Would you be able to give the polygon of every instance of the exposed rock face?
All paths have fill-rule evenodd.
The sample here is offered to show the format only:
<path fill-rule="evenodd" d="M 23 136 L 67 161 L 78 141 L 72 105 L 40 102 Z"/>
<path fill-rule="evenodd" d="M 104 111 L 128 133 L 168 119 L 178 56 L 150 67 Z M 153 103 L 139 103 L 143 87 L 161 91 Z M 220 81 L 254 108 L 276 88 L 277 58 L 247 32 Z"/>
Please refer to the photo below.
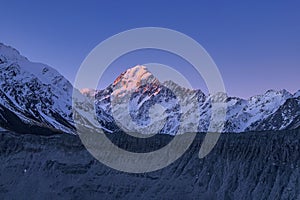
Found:
<path fill-rule="evenodd" d="M 203 137 L 199 134 L 190 149 L 178 160 L 169 166 L 158 171 L 145 174 L 130 174 L 116 171 L 98 162 L 85 150 L 77 136 L 63 135 L 46 136 L 28 135 L 19 135 L 8 132 L 2 131 L 0 135 L 0 199 L 7 199 L 142 199 L 250 199 L 300 199 L 300 130 L 269 132 L 234 134 L 222 134 L 216 146 L 208 156 L 201 160 L 198 157 L 199 146 Z M 131 148 L 131 150 L 151 150 L 152 143 L 146 140 L 137 142 L 121 137 L 117 134 L 111 135 L 113 141 L 125 148 Z M 159 135 L 155 142 L 159 146 L 170 140 L 172 136 L 164 135 Z"/>
<path fill-rule="evenodd" d="M 154 124 L 163 121 L 167 122 L 160 132 L 172 135 L 178 134 L 178 127 L 183 127 L 186 132 L 207 132 L 212 112 L 212 102 L 216 98 L 218 98 L 218 94 L 210 95 L 206 95 L 199 90 L 193 90 L 181 87 L 172 81 L 161 83 L 143 66 L 136 66 L 124 72 L 108 87 L 104 90 L 97 91 L 93 91 L 99 123 L 108 128 L 115 127 L 111 130 L 118 130 L 117 126 L 114 122 L 114 117 L 119 118 L 125 121 L 129 118 L 135 122 L 137 126 L 144 126 Z M 235 132 L 254 131 L 277 130 L 293 129 L 299 127 L 300 123 L 300 104 L 299 91 L 293 95 L 285 90 L 278 91 L 270 90 L 264 94 L 251 97 L 247 100 L 235 97 L 229 97 L 221 95 L 227 105 L 227 112 L 223 132 Z M 157 104 L 162 105 L 165 109 L 164 113 L 153 118 L 149 118 L 149 111 L 152 106 Z M 112 107 L 117 107 L 126 100 L 126 95 L 131 95 L 130 101 L 126 102 L 126 108 L 120 106 L 120 111 L 116 117 L 112 111 Z M 117 103 L 112 105 L 111 99 L 118 99 Z M 129 117 L 124 111 L 127 109 L 131 112 Z M 194 131 L 191 127 L 197 127 Z"/>
<path fill-rule="evenodd" d="M 93 103 L 96 105 L 97 120 L 102 128 L 110 133 L 121 129 L 116 121 L 123 122 L 131 132 L 139 131 L 145 134 L 160 133 L 172 135 L 188 132 L 207 132 L 210 123 L 212 102 L 217 95 L 206 95 L 199 90 L 193 90 L 182 87 L 171 81 L 161 83 L 143 66 L 137 66 L 123 72 L 109 87 L 102 91 L 84 89 L 80 91 L 88 98 L 95 97 L 95 102 L 91 102 L 87 105 L 83 105 L 88 100 L 83 97 L 78 97 L 84 102 L 80 102 L 83 108 L 89 107 L 93 113 Z M 0 126 L 17 132 L 41 134 L 46 135 L 56 133 L 63 133 L 76 134 L 75 124 L 73 120 L 72 103 L 73 86 L 60 74 L 52 68 L 44 64 L 31 62 L 16 50 L 0 43 Z M 235 132 L 294 129 L 300 127 L 300 91 L 293 95 L 284 90 L 279 91 L 269 90 L 265 94 L 252 97 L 247 100 L 234 97 L 225 97 L 228 108 L 223 132 Z M 89 126 L 89 120 L 80 115 L 80 110 L 75 110 L 76 117 L 80 117 L 85 126 Z M 130 100 L 124 103 L 124 99 Z M 145 127 L 150 127 L 146 131 Z M 79 96 L 79 92 L 75 89 Z"/>
<path fill-rule="evenodd" d="M 52 68 L 44 64 L 31 62 L 26 58 L 19 54 L 19 52 L 11 47 L 6 46 L 0 43 L 0 121 L 0 126 L 23 133 L 49 134 L 58 133 L 66 133 L 75 134 L 74 124 L 72 120 L 71 97 L 73 89 L 72 85 L 60 74 Z"/>

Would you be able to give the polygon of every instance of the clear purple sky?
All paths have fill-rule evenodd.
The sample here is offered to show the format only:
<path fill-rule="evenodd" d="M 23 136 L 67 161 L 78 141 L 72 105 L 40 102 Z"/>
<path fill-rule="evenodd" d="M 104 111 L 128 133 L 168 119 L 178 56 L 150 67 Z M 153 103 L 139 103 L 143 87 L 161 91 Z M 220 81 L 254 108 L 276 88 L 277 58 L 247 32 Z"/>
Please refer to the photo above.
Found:
<path fill-rule="evenodd" d="M 264 92 L 269 89 L 286 89 L 292 93 L 300 88 L 300 1 L 255 1 L 248 2 L 240 1 L 163 1 L 101 1 L 26 1 L 1 0 L 0 25 L 0 42 L 10 45 L 16 48 L 31 60 L 45 63 L 57 69 L 72 82 L 79 67 L 84 58 L 98 43 L 119 32 L 138 27 L 153 26 L 169 28 L 182 32 L 198 41 L 208 52 L 214 60 L 222 73 L 225 85 L 229 94 L 234 96 L 247 97 Z M 124 69 L 133 65 L 151 62 L 160 62 L 164 64 L 173 65 L 180 71 L 184 71 L 186 76 L 193 77 L 193 73 L 183 61 L 171 60 L 172 56 L 154 51 L 144 51 L 131 54 L 117 61 L 106 75 L 102 85 L 108 84 Z M 197 77 L 194 77 L 192 81 L 197 83 Z M 203 87 L 200 83 L 199 87 Z"/>

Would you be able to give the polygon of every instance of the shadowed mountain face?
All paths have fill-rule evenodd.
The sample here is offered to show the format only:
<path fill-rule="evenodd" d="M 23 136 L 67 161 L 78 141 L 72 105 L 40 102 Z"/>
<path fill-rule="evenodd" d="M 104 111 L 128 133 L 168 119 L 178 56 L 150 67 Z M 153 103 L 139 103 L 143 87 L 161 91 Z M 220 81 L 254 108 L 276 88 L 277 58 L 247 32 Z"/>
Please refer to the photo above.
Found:
<path fill-rule="evenodd" d="M 77 136 L 65 135 L 44 136 L 30 135 L 20 135 L 5 131 L 0 132 L 0 199 L 41 199 L 45 198 L 52 199 L 246 199 L 300 199 L 300 130 L 268 132 L 233 134 L 222 134 L 216 146 L 208 156 L 201 160 L 197 157 L 203 134 L 198 134 L 193 144 L 185 154 L 171 165 L 158 171 L 145 174 L 130 174 L 114 170 L 100 163 L 91 156 L 82 145 Z M 141 149 L 146 152 L 154 145 L 148 140 L 124 144 L 128 140 L 117 133 L 110 138 L 117 144 L 123 144 L 122 148 Z M 155 141 L 156 145 L 163 144 L 173 136 L 159 135 Z"/>
<path fill-rule="evenodd" d="M 206 132 L 209 126 L 211 114 L 211 103 L 215 95 L 205 95 L 201 91 L 184 88 L 171 81 L 161 83 L 143 66 L 136 66 L 124 72 L 109 86 L 105 90 L 97 91 L 84 90 L 84 94 L 90 97 L 94 96 L 96 100 L 86 107 L 91 107 L 95 104 L 99 127 L 111 132 L 120 130 L 116 124 L 115 116 L 123 121 L 132 119 L 134 125 L 138 127 L 152 126 L 155 133 L 178 134 L 178 127 L 183 128 L 183 132 Z M 75 124 L 73 120 L 72 99 L 73 86 L 64 77 L 51 67 L 40 63 L 33 63 L 23 56 L 16 50 L 0 43 L 0 126 L 21 133 L 30 133 L 48 135 L 55 133 L 61 133 L 76 134 Z M 294 129 L 300 127 L 300 91 L 292 95 L 285 90 L 277 91 L 269 90 L 265 94 L 252 97 L 247 100 L 234 97 L 225 97 L 228 108 L 223 132 L 235 132 Z M 112 106 L 112 96 L 121 99 L 130 95 L 128 105 L 130 115 L 125 115 L 123 107 L 118 108 L 120 102 Z M 157 111 L 155 105 L 159 105 L 164 108 L 159 112 L 154 112 L 155 117 L 150 117 L 151 110 Z M 81 122 L 89 126 L 89 121 L 82 116 Z M 112 115 L 112 107 L 117 107 L 117 115 Z M 161 129 L 156 127 L 165 122 Z M 133 126 L 129 126 L 130 131 L 134 131 Z M 80 97 L 79 99 L 85 99 L 89 97 Z"/>
<path fill-rule="evenodd" d="M 256 96 L 246 100 L 234 97 L 225 97 L 228 108 L 224 132 L 231 132 L 222 135 L 217 144 L 208 156 L 200 160 L 198 155 L 204 134 L 199 133 L 191 147 L 182 157 L 166 168 L 146 174 L 132 174 L 116 171 L 102 164 L 93 158 L 84 147 L 76 134 L 73 117 L 81 122 L 85 128 L 93 128 L 99 125 L 102 129 L 115 134 L 107 134 L 108 138 L 121 148 L 135 152 L 151 152 L 168 144 L 177 132 L 179 126 L 183 126 L 185 132 L 191 131 L 189 127 L 196 127 L 198 132 L 206 132 L 211 114 L 211 100 L 217 96 L 204 95 L 201 91 L 183 88 L 171 81 L 160 83 L 144 66 L 136 66 L 123 73 L 109 86 L 104 90 L 98 91 L 84 90 L 82 95 L 61 75 L 49 66 L 29 61 L 13 48 L 0 44 L 0 126 L 14 131 L 0 130 L 0 199 L 169 199 L 300 199 L 300 130 L 300 92 L 293 95 L 284 90 L 280 91 L 269 90 L 265 94 Z M 121 119 L 131 118 L 135 124 L 142 127 L 151 124 L 156 128 L 157 123 L 166 122 L 157 135 L 146 139 L 133 138 L 120 131 L 114 117 Z M 82 110 L 93 111 L 94 103 L 96 108 L 96 125 L 80 114 Z M 78 92 L 79 106 L 72 113 L 72 95 L 73 91 Z M 128 116 L 123 114 L 123 107 L 118 108 L 124 97 L 128 98 Z M 157 103 L 165 108 L 160 114 L 151 116 L 151 110 Z M 117 97 L 117 111 L 117 116 L 112 116 L 112 97 Z M 193 118 L 193 113 L 199 114 L 199 118 Z M 268 129 L 268 132 L 256 132 Z M 25 136 L 19 133 L 30 133 Z M 55 133 L 69 133 L 59 135 Z"/>
<path fill-rule="evenodd" d="M 75 129 L 72 122 L 71 97 L 73 89 L 72 85 L 60 74 L 52 68 L 46 65 L 39 63 L 34 63 L 29 61 L 16 50 L 11 47 L 6 46 L 0 43 L 0 126 L 22 133 L 27 133 L 42 134 L 46 135 L 56 133 L 66 133 L 75 134 Z"/>
<path fill-rule="evenodd" d="M 196 127 L 196 131 L 203 132 L 207 130 L 211 113 L 211 100 L 217 96 L 205 95 L 201 91 L 183 88 L 171 81 L 160 83 L 144 66 L 137 66 L 124 72 L 109 86 L 104 90 L 98 91 L 85 90 L 82 95 L 61 75 L 50 67 L 43 64 L 30 62 L 13 48 L 0 44 L 0 126 L 21 133 L 29 133 L 28 135 L 16 134 L 8 131 L 0 130 L 0 199 L 41 199 L 46 197 L 50 199 L 117 199 L 271 199 L 300 199 L 300 155 L 299 151 L 300 133 L 300 92 L 293 95 L 284 90 L 280 91 L 269 90 L 265 94 L 252 97 L 248 100 L 232 97 L 225 98 L 228 107 L 224 132 L 231 134 L 222 134 L 216 146 L 208 156 L 201 160 L 197 157 L 204 134 L 198 134 L 192 146 L 182 157 L 169 166 L 158 171 L 145 174 L 130 174 L 117 171 L 101 164 L 88 153 L 76 135 L 73 118 L 78 119 L 87 128 L 98 126 L 113 134 L 106 134 L 114 143 L 127 150 L 137 152 L 150 152 L 167 144 L 177 132 L 179 126 L 185 127 L 184 132 L 191 131 L 189 127 Z M 155 127 L 165 121 L 157 136 L 147 139 L 136 139 L 120 132 L 114 117 L 121 119 L 131 118 L 135 124 L 142 127 L 151 124 Z M 96 108 L 96 125 L 80 114 L 82 110 L 93 111 L 94 103 Z M 78 92 L 79 106 L 72 113 L 72 95 L 73 91 Z M 165 108 L 160 114 L 151 116 L 151 110 L 157 103 Z M 128 98 L 128 116 L 124 114 L 124 107 L 118 107 L 124 97 Z M 112 116 L 112 100 L 116 100 L 117 109 L 116 116 Z M 189 117 L 196 113 L 200 118 Z M 95 97 L 95 101 L 91 101 L 91 97 Z M 55 133 L 69 133 L 58 135 Z M 268 130 L 268 132 L 256 132 Z M 244 131 L 254 131 L 249 133 Z"/>
<path fill-rule="evenodd" d="M 161 83 L 143 66 L 136 66 L 126 71 L 119 76 L 116 81 L 104 90 L 92 91 L 85 90 L 83 94 L 95 97 L 96 110 L 98 115 L 99 122 L 104 126 L 108 124 L 107 128 L 113 127 L 115 114 L 113 117 L 112 106 L 111 97 L 117 96 L 121 100 L 125 94 L 132 94 L 128 107 L 132 113 L 128 118 L 125 112 L 119 112 L 119 116 L 115 116 L 118 118 L 133 120 L 137 125 L 142 126 L 143 122 L 147 121 L 148 113 L 152 106 L 156 104 L 163 105 L 166 109 L 163 115 L 159 115 L 155 118 L 151 119 L 153 125 L 165 118 L 166 123 L 164 128 L 160 132 L 172 135 L 176 134 L 176 127 L 185 127 L 186 132 L 196 132 L 189 127 L 197 127 L 195 131 L 202 132 L 207 132 L 210 122 L 212 111 L 212 101 L 218 95 L 206 95 L 199 90 L 196 90 L 184 88 L 171 81 Z M 227 105 L 227 110 L 225 124 L 223 131 L 228 133 L 233 132 L 276 130 L 294 129 L 299 127 L 300 105 L 300 100 L 299 93 L 291 94 L 285 90 L 278 91 L 268 90 L 265 94 L 254 96 L 247 100 L 235 97 L 228 97 L 224 94 L 223 98 Z M 187 114 L 194 117 L 186 117 Z M 177 108 L 178 112 L 173 112 Z M 148 84 L 142 85 L 143 82 Z M 183 120 L 179 120 L 181 116 Z"/>

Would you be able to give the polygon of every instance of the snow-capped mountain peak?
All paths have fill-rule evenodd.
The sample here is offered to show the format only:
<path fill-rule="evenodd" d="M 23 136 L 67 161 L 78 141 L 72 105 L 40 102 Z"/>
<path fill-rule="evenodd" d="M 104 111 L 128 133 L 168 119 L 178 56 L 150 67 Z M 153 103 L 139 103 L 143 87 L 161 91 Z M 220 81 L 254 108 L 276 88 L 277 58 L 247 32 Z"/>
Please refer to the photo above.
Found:
<path fill-rule="evenodd" d="M 5 45 L 1 43 L 0 44 L 0 64 L 3 63 L 10 61 L 10 62 L 21 61 L 27 60 L 27 58 L 21 55 L 20 54 L 15 48 Z"/>
<path fill-rule="evenodd" d="M 212 102 L 226 102 L 228 107 L 224 132 L 236 132 L 292 129 L 300 127 L 300 90 L 293 95 L 285 90 L 268 90 L 265 94 L 254 96 L 246 100 L 234 97 L 229 97 L 225 94 L 205 95 L 201 90 L 187 89 L 171 81 L 161 82 L 148 71 L 145 66 L 138 65 L 123 72 L 113 83 L 103 90 L 82 89 L 81 94 L 95 98 L 77 98 L 89 102 L 89 106 L 83 106 L 82 109 L 93 110 L 95 104 L 97 119 L 101 128 L 109 132 L 120 130 L 115 121 L 115 117 L 124 121 L 129 120 L 141 127 L 156 127 L 162 125 L 159 133 L 172 134 L 177 134 L 180 126 L 183 132 L 199 131 L 206 132 L 210 122 Z M 73 86 L 60 74 L 54 69 L 44 64 L 31 62 L 12 47 L 6 46 L 0 43 L 0 126 L 20 132 L 31 133 L 45 133 L 61 132 L 75 134 L 76 132 L 73 119 L 74 115 L 80 117 L 80 109 L 73 113 L 72 106 L 72 98 Z M 159 114 L 151 112 L 156 110 L 156 103 L 163 108 Z M 112 107 L 116 105 L 115 110 L 118 115 L 114 117 Z M 89 127 L 88 119 L 80 118 Z"/>
<path fill-rule="evenodd" d="M 280 112 L 280 107 L 284 105 L 293 95 L 285 90 L 275 91 L 277 90 L 269 90 L 264 94 L 254 96 L 246 100 L 235 97 L 227 97 L 227 95 L 223 93 L 205 96 L 200 90 L 196 90 L 184 88 L 171 81 L 167 81 L 161 83 L 148 71 L 146 67 L 140 66 L 136 66 L 126 71 L 119 76 L 111 87 L 96 94 L 96 103 L 101 112 L 98 112 L 102 115 L 111 122 L 113 121 L 113 117 L 107 117 L 111 116 L 110 95 L 119 95 L 117 99 L 120 100 L 126 94 L 130 94 L 135 93 L 131 103 L 131 109 L 140 114 L 136 120 L 144 119 L 141 115 L 149 112 L 145 108 L 149 109 L 150 107 L 145 105 L 152 105 L 161 101 L 155 100 L 154 97 L 162 93 L 162 88 L 165 87 L 175 92 L 182 101 L 181 105 L 185 105 L 181 109 L 177 110 L 186 111 L 189 113 L 198 112 L 200 116 L 199 122 L 192 122 L 186 118 L 180 121 L 173 121 L 173 124 L 168 126 L 171 127 L 186 126 L 184 130 L 189 130 L 189 126 L 191 127 L 198 123 L 199 127 L 197 131 L 206 132 L 210 122 L 211 112 L 211 106 L 212 102 L 226 102 L 228 107 L 225 127 L 224 132 L 237 132 L 261 130 L 276 130 L 277 124 L 281 122 L 273 121 L 269 121 L 270 117 L 275 115 Z M 194 97 L 196 97 L 198 103 L 198 107 L 192 106 L 188 107 L 190 100 Z M 142 87 L 141 80 L 149 85 L 148 87 Z M 170 114 L 165 116 L 167 119 L 175 116 Z M 99 114 L 100 121 L 105 125 L 105 122 Z M 169 101 L 168 105 L 174 108 L 174 104 Z M 286 124 L 290 124 L 293 122 L 282 122 Z M 136 102 L 135 106 L 133 106 L 132 102 Z M 145 120 L 149 118 L 145 116 Z M 132 114 L 131 117 L 136 115 Z M 297 106 L 300 104 L 294 104 Z"/>
<path fill-rule="evenodd" d="M 32 128 L 36 126 L 40 127 L 44 130 L 49 129 L 55 132 L 60 132 L 75 133 L 72 120 L 71 99 L 73 88 L 71 84 L 60 74 L 54 69 L 44 64 L 31 62 L 23 56 L 16 50 L 0 43 L 0 122 L 2 126 L 10 128 L 27 127 L 26 129 L 22 128 L 22 132 L 38 131 L 38 128 Z M 12 124 L 12 121 L 17 121 L 19 125 Z"/>
<path fill-rule="evenodd" d="M 145 66 L 138 65 L 134 67 L 129 69 L 124 72 L 118 77 L 116 79 L 113 84 L 114 91 L 114 95 L 117 97 L 121 97 L 135 90 L 141 86 L 147 84 L 159 84 L 159 81 L 149 72 Z"/>
<path fill-rule="evenodd" d="M 113 85 L 116 86 L 121 83 L 122 86 L 129 90 L 133 87 L 137 87 L 147 82 L 158 81 L 148 70 L 145 66 L 139 65 L 136 66 L 129 69 L 128 69 L 124 72 L 118 77 L 115 80 Z"/>
<path fill-rule="evenodd" d="M 299 90 L 296 92 L 295 93 L 293 96 L 295 98 L 296 98 L 300 97 L 300 90 Z"/>

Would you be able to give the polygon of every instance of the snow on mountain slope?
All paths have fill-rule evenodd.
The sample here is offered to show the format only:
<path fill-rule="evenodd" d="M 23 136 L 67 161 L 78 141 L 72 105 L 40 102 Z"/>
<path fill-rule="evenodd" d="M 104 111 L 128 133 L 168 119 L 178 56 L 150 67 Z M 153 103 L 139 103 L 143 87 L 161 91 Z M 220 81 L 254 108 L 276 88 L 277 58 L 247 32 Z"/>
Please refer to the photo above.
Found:
<path fill-rule="evenodd" d="M 262 122 L 268 117 L 273 114 L 277 111 L 279 107 L 285 103 L 287 99 L 292 98 L 291 94 L 285 90 L 278 91 L 270 90 L 263 95 L 260 95 L 250 98 L 248 105 L 246 108 L 246 112 L 247 112 L 251 113 L 251 117 L 248 121 L 246 125 L 247 126 L 246 130 L 264 130 L 263 126 L 267 126 L 267 122 L 262 124 L 261 122 Z M 269 126 L 267 129 L 270 130 L 274 129 L 273 128 Z"/>
<path fill-rule="evenodd" d="M 154 124 L 163 121 L 167 123 L 159 133 L 176 134 L 180 125 L 185 132 L 196 131 L 204 132 L 208 130 L 211 114 L 211 106 L 212 96 L 206 96 L 199 90 L 192 90 L 184 88 L 171 81 L 161 83 L 143 66 L 137 66 L 129 69 L 123 73 L 116 79 L 114 83 L 104 90 L 94 91 L 96 102 L 96 108 L 99 120 L 102 125 L 109 123 L 109 127 L 116 127 L 112 112 L 111 97 L 118 97 L 116 106 L 123 103 L 123 97 L 127 95 L 132 95 L 130 100 L 120 110 L 118 118 L 124 121 L 128 120 L 128 116 L 123 113 L 127 105 L 131 113 L 129 117 L 137 124 L 134 126 L 144 126 Z M 299 104 L 294 104 L 289 107 L 284 105 L 293 99 L 296 100 L 297 94 L 293 95 L 285 90 L 278 91 L 270 90 L 264 94 L 252 97 L 247 100 L 229 96 L 226 100 L 228 106 L 225 127 L 223 132 L 235 132 L 272 130 L 292 128 L 297 128 L 299 112 Z M 166 111 L 152 119 L 149 115 L 149 111 L 154 104 L 159 104 L 176 112 Z M 273 120 L 276 115 L 285 115 L 281 120 Z M 191 105 L 191 102 L 197 102 L 196 105 Z M 177 91 L 174 94 L 170 91 Z M 289 109 L 295 110 L 290 112 Z M 284 113 L 292 113 L 289 115 Z M 170 121 L 166 120 L 173 119 Z M 161 94 L 166 93 L 166 95 Z"/>
<path fill-rule="evenodd" d="M 72 97 L 73 87 L 65 78 L 52 68 L 44 64 L 31 62 L 16 50 L 0 43 L 0 126 L 19 132 L 30 133 L 39 133 L 46 134 L 56 132 L 76 134 L 75 125 L 73 120 L 75 116 L 84 126 L 92 128 L 97 125 L 82 115 L 82 111 L 87 110 L 93 115 L 95 103 L 97 121 L 100 127 L 109 132 L 122 129 L 135 132 L 148 133 L 180 134 L 186 132 L 207 132 L 210 123 L 212 102 L 216 96 L 206 95 L 200 90 L 195 90 L 184 88 L 171 81 L 161 82 L 150 73 L 146 67 L 139 65 L 125 71 L 110 85 L 105 90 L 97 90 L 81 89 L 81 94 L 77 91 L 80 101 L 77 107 L 72 110 Z M 234 97 L 227 97 L 226 101 L 228 106 L 225 126 L 223 132 L 237 132 L 294 129 L 300 126 L 300 90 L 293 95 L 285 90 L 278 91 L 269 90 L 265 94 L 252 97 L 247 100 Z"/>
<path fill-rule="evenodd" d="M 52 68 L 44 64 L 31 62 L 25 57 L 20 55 L 18 51 L 8 46 L 0 44 L 0 122 L 1 126 L 16 130 L 23 132 L 36 132 L 37 130 L 42 131 L 36 127 L 44 128 L 44 131 L 50 130 L 54 132 L 76 133 L 72 121 L 71 96 L 73 89 L 72 85 L 60 74 Z"/>
<path fill-rule="evenodd" d="M 270 116 L 276 113 L 280 106 L 284 104 L 287 100 L 293 96 L 285 90 L 280 91 L 268 90 L 265 94 L 252 97 L 247 100 L 231 97 L 227 99 L 228 103 L 228 107 L 226 127 L 225 132 L 235 132 L 268 130 L 273 130 L 276 126 L 269 126 L 270 122 L 266 119 Z"/>
<path fill-rule="evenodd" d="M 295 98 L 296 98 L 300 97 L 300 90 L 299 90 L 292 96 Z"/>

